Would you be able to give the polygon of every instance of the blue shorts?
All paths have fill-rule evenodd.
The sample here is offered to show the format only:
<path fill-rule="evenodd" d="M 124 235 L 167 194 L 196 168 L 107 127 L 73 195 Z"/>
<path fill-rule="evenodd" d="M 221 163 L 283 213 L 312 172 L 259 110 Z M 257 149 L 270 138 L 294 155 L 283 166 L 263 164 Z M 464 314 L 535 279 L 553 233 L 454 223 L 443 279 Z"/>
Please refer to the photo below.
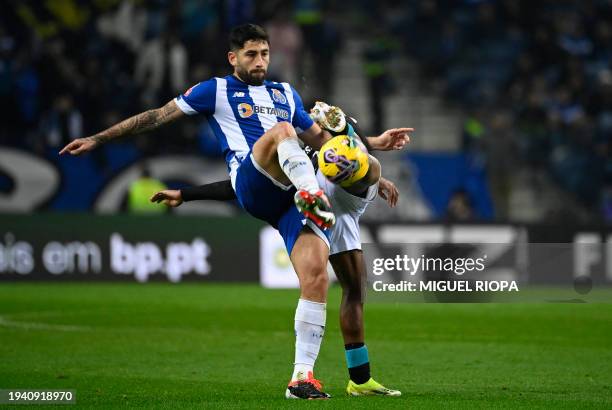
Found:
<path fill-rule="evenodd" d="M 289 256 L 300 233 L 305 226 L 311 228 L 329 247 L 329 230 L 324 231 L 311 221 L 305 218 L 297 209 L 294 203 L 294 195 L 296 191 L 293 186 L 285 186 L 276 181 L 254 162 L 251 153 L 243 161 L 237 171 L 235 183 L 235 190 L 238 201 L 243 209 L 253 216 L 265 221 L 279 231 L 284 241 Z"/>

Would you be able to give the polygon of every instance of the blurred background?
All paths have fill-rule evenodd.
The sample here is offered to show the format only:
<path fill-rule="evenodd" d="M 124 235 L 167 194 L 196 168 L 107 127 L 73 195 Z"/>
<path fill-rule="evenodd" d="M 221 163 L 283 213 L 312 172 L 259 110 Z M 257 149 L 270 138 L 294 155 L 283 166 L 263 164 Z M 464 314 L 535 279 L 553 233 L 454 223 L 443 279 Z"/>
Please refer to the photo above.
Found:
<path fill-rule="evenodd" d="M 373 204 L 363 218 L 364 223 L 393 222 L 443 223 L 452 222 L 602 226 L 612 220 L 612 2 L 608 0 L 547 1 L 499 0 L 406 0 L 402 1 L 154 0 L 52 0 L 48 1 L 4 1 L 0 21 L 0 212 L 6 215 L 57 212 L 136 213 L 141 212 L 235 216 L 241 211 L 232 203 L 190 203 L 171 210 L 146 205 L 149 190 L 211 182 L 228 177 L 220 150 L 205 118 L 193 118 L 140 137 L 110 144 L 84 157 L 59 157 L 58 150 L 72 139 L 91 135 L 129 116 L 162 105 L 197 82 L 231 73 L 226 57 L 228 29 L 249 21 L 265 26 L 271 38 L 272 57 L 268 78 L 291 82 L 301 94 L 308 109 L 316 99 L 337 105 L 356 118 L 367 133 L 376 134 L 394 126 L 416 128 L 407 151 L 381 154 L 384 175 L 396 183 L 402 196 L 398 207 L 390 210 L 382 200 Z"/>
<path fill-rule="evenodd" d="M 380 205 L 365 218 L 433 221 L 443 219 L 532 222 L 564 220 L 569 216 L 580 222 L 599 222 L 612 220 L 612 166 L 610 146 L 612 135 L 612 2 L 601 0 L 571 1 L 480 1 L 476 0 L 350 1 L 287 1 L 93 0 L 5 1 L 0 19 L 0 150 L 4 151 L 0 176 L 0 210 L 118 211 L 127 205 L 125 199 L 109 198 L 110 192 L 124 174 L 130 166 L 155 157 L 148 171 L 170 187 L 223 178 L 225 168 L 217 144 L 204 118 L 171 126 L 156 133 L 111 146 L 78 160 L 57 157 L 58 149 L 74 138 L 91 135 L 135 113 L 160 106 L 198 81 L 231 72 L 226 60 L 228 29 L 237 24 L 255 21 L 268 29 L 273 52 L 269 78 L 291 82 L 301 93 L 307 107 L 318 98 L 340 106 L 356 118 L 371 135 L 390 127 L 409 126 L 416 128 L 408 154 L 383 155 L 386 175 L 397 183 L 404 197 L 396 211 Z M 187 156 L 195 162 L 189 167 L 179 158 L 183 170 L 167 176 L 159 160 Z M 233 212 L 217 204 L 197 205 L 197 212 Z M 19 156 L 5 158 L 11 150 L 17 150 Z"/>

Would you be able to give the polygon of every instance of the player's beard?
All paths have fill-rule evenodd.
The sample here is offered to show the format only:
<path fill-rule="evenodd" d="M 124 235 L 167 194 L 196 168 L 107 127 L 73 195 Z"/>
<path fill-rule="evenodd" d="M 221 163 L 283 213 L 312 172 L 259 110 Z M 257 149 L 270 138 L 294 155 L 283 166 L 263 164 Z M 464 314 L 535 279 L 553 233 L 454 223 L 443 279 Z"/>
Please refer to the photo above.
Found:
<path fill-rule="evenodd" d="M 237 71 L 238 76 L 246 83 L 250 85 L 259 86 L 263 85 L 265 79 L 266 73 L 266 69 L 258 69 L 249 71 L 239 68 Z"/>

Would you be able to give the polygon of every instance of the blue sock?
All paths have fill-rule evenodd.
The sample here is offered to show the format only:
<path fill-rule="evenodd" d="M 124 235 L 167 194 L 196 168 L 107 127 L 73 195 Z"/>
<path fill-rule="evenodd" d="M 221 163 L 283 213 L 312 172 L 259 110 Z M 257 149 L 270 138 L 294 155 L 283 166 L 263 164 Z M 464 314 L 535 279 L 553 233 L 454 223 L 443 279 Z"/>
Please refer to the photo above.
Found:
<path fill-rule="evenodd" d="M 350 379 L 357 384 L 362 384 L 366 382 L 370 379 L 370 367 L 367 347 L 366 347 L 364 343 L 353 343 L 345 345 L 345 353 Z"/>

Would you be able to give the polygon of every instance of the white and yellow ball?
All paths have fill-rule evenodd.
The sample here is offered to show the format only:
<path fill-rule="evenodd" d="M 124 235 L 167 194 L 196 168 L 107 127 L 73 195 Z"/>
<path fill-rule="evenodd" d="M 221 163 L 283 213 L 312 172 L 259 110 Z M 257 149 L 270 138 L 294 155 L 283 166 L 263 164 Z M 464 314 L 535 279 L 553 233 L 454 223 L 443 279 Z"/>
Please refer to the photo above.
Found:
<path fill-rule="evenodd" d="M 366 175 L 369 167 L 369 159 L 365 147 L 356 139 L 345 135 L 341 135 L 328 140 L 322 147 L 318 155 L 318 164 L 321 171 L 329 181 L 340 185 L 344 187 L 349 187 Z"/>

